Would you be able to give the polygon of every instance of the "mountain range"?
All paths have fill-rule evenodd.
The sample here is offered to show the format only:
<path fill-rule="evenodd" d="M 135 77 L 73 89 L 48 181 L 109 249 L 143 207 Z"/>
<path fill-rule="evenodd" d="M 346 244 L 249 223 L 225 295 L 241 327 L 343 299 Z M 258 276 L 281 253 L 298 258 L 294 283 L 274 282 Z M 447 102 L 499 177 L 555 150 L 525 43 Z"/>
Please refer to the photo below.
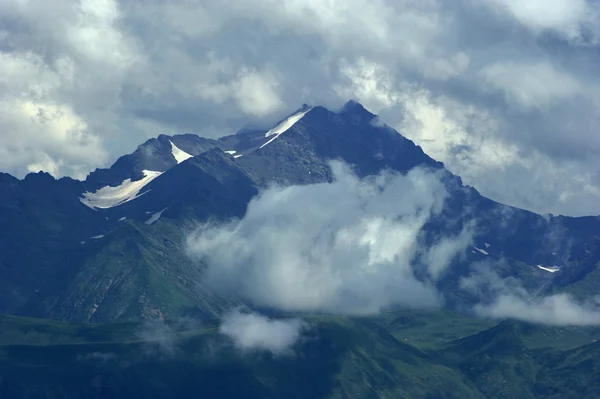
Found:
<path fill-rule="evenodd" d="M 417 166 L 440 171 L 449 193 L 441 215 L 423 229 L 434 235 L 443 232 L 459 232 L 469 220 L 478 220 L 473 247 L 440 283 L 449 292 L 466 270 L 465 266 L 482 257 L 507 259 L 507 266 L 499 272 L 505 276 L 520 276 L 530 288 L 544 293 L 563 290 L 590 277 L 600 259 L 600 217 L 569 217 L 537 214 L 498 203 L 483 196 L 474 188 L 463 185 L 461 179 L 424 153 L 422 149 L 385 124 L 358 103 L 351 100 L 338 112 L 305 105 L 267 131 L 244 131 L 215 140 L 191 134 L 169 136 L 161 135 L 142 144 L 131 154 L 121 156 L 109 169 L 96 169 L 83 182 L 66 177 L 57 180 L 45 172 L 33 173 L 20 180 L 5 173 L 0 176 L 0 312 L 28 316 L 49 317 L 67 321 L 97 321 L 138 320 L 157 314 L 173 316 L 190 311 L 215 317 L 227 301 L 198 284 L 199 270 L 181 253 L 183 239 L 198 222 L 242 217 L 251 198 L 270 184 L 297 185 L 331 182 L 332 175 L 328 160 L 339 159 L 351 165 L 359 177 L 390 169 L 404 174 Z"/>
<path fill-rule="evenodd" d="M 460 284 L 478 262 L 494 259 L 499 278 L 518 280 L 524 289 L 538 297 L 565 292 L 580 300 L 597 296 L 600 277 L 600 216 L 578 217 L 543 215 L 505 205 L 483 196 L 410 141 L 354 100 L 337 110 L 305 105 L 267 130 L 244 130 L 215 140 L 191 134 L 161 135 L 140 145 L 133 153 L 120 157 L 110 168 L 94 170 L 83 182 L 67 177 L 57 179 L 45 172 L 27 174 L 22 180 L 0 172 L 0 313 L 4 313 L 0 335 L 0 397 L 24 397 L 45 392 L 41 397 L 142 397 L 153 392 L 158 397 L 187 397 L 196 391 L 192 376 L 162 384 L 145 384 L 156 376 L 187 364 L 203 376 L 205 396 L 228 390 L 222 397 L 239 397 L 230 382 L 238 383 L 254 397 L 525 397 L 594 397 L 591 390 L 557 387 L 567 377 L 551 376 L 557 366 L 582 369 L 594 388 L 600 385 L 591 374 L 598 364 L 589 354 L 598 352 L 598 345 L 590 342 L 596 332 L 578 329 L 563 333 L 575 344 L 547 352 L 531 342 L 557 333 L 550 328 L 510 322 L 477 321 L 477 328 L 464 328 L 474 305 L 485 301 L 485 293 L 475 294 Z M 401 341 L 410 328 L 421 328 L 413 313 L 402 317 L 393 312 L 373 319 L 309 315 L 321 333 L 318 338 L 301 344 L 302 362 L 262 356 L 236 360 L 229 350 L 217 363 L 190 347 L 182 352 L 195 353 L 193 360 L 180 353 L 164 364 L 152 359 L 140 373 L 128 368 L 144 340 L 130 337 L 147 321 L 192 318 L 204 326 L 192 333 L 169 331 L 175 337 L 187 336 L 184 346 L 206 344 L 215 332 L 215 322 L 231 307 L 253 308 L 255 304 L 214 289 L 203 280 L 205 265 L 185 254 L 186 237 L 202 223 L 218 223 L 243 218 L 252 199 L 270 187 L 306 186 L 334 181 L 330 160 L 344 161 L 360 179 L 387 171 L 404 174 L 418 167 L 438 175 L 448 194 L 439 213 L 424 224 L 421 238 L 426 242 L 471 229 L 471 245 L 453 261 L 435 284 L 454 316 L 441 328 L 419 333 L 430 348 Z M 32 371 L 52 368 L 51 353 L 65 353 L 66 358 L 82 362 L 81 379 L 106 379 L 90 392 L 70 381 L 54 386 L 51 378 Z M 136 383 L 137 394 L 114 387 L 124 383 L 124 375 Z M 458 328 L 468 339 L 453 335 L 438 341 L 438 334 Z M 33 372 L 37 386 L 27 390 L 23 376 Z M 116 354 L 115 359 L 81 358 L 99 352 Z M 300 389 L 310 381 L 318 382 L 313 391 Z M 336 384 L 322 376 L 340 375 Z M 433 314 L 426 321 L 433 324 L 441 314 Z M 429 386 L 420 372 L 436 381 Z M 310 358 L 319 366 L 312 372 Z M 66 363 L 59 366 L 76 374 Z M 589 353 L 582 352 L 581 345 L 588 345 Z M 128 370 L 117 376 L 116 369 Z"/>

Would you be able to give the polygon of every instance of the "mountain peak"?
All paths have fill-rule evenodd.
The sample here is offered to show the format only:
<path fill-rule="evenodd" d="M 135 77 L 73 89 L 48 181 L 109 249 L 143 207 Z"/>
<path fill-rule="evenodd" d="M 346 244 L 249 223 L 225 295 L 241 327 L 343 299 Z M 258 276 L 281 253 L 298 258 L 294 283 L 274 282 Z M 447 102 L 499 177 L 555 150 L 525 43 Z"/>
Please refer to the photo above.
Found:
<path fill-rule="evenodd" d="M 127 179 L 134 181 L 142 180 L 145 176 L 144 171 L 163 172 L 183 161 L 220 145 L 217 141 L 203 138 L 194 134 L 183 134 L 170 136 L 162 133 L 156 138 L 152 138 L 139 145 L 133 153 L 122 156 L 109 169 L 97 169 L 89 174 L 86 180 L 86 185 L 91 192 L 106 186 L 119 186 Z"/>
<path fill-rule="evenodd" d="M 364 106 L 357 101 L 352 99 L 347 102 L 346 102 L 342 108 L 341 107 L 340 113 L 344 113 L 360 115 L 372 117 L 375 117 L 375 115 L 367 110 Z"/>
<path fill-rule="evenodd" d="M 45 171 L 41 170 L 37 172 L 32 172 L 27 174 L 24 179 L 29 181 L 34 180 L 43 180 L 52 181 L 56 180 L 51 174 Z"/>

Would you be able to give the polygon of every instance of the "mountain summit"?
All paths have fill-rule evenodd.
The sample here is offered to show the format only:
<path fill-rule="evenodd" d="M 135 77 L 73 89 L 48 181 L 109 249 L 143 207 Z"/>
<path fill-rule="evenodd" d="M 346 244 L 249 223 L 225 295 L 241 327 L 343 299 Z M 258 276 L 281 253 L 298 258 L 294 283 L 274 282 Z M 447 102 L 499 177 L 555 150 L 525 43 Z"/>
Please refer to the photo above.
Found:
<path fill-rule="evenodd" d="M 217 141 L 203 138 L 193 134 L 188 134 L 169 136 L 163 134 L 142 144 L 131 154 L 121 156 L 109 169 L 98 169 L 88 175 L 85 181 L 85 186 L 90 190 L 96 190 L 105 186 L 114 186 L 120 184 L 127 178 L 136 181 L 145 178 L 144 170 L 155 172 L 163 172 L 187 159 L 206 151 L 219 145 Z"/>
<path fill-rule="evenodd" d="M 469 263 L 488 258 L 504 259 L 504 269 L 497 271 L 504 276 L 520 275 L 534 289 L 550 290 L 584 281 L 600 259 L 600 245 L 595 237 L 600 230 L 600 220 L 596 218 L 545 217 L 494 202 L 480 195 L 475 189 L 463 186 L 459 177 L 453 175 L 416 145 L 391 128 L 375 121 L 376 116 L 354 101 L 350 101 L 336 113 L 319 106 L 304 105 L 266 130 L 251 130 L 213 140 L 190 134 L 169 136 L 161 135 L 142 144 L 131 154 L 122 156 L 109 168 L 95 170 L 82 182 L 67 178 L 57 180 L 46 174 L 31 174 L 21 181 L 3 173 L 0 178 L 0 312 L 81 321 L 133 320 L 195 313 L 205 317 L 213 317 L 232 304 L 200 283 L 202 271 L 182 254 L 182 239 L 199 222 L 243 217 L 251 199 L 270 184 L 299 185 L 332 182 L 329 160 L 344 160 L 360 178 L 387 170 L 406 173 L 417 166 L 438 172 L 449 194 L 441 214 L 424 227 L 425 239 L 433 239 L 442 232 L 457 233 L 471 220 L 477 219 L 477 231 L 473 248 L 456 261 L 449 274 L 439 281 L 439 288 L 458 302 L 470 299 L 456 288 Z"/>

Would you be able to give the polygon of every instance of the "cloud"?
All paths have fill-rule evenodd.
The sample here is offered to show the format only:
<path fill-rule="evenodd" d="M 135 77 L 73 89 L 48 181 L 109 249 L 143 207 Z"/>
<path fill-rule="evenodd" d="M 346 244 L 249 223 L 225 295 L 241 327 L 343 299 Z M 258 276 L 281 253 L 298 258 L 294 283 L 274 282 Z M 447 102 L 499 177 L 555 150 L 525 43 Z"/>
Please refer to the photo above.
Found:
<path fill-rule="evenodd" d="M 460 280 L 460 287 L 475 295 L 479 301 L 472 309 L 480 316 L 501 319 L 513 319 L 533 323 L 551 325 L 575 325 L 579 326 L 592 325 L 600 325 L 600 307 L 596 304 L 591 302 L 583 303 L 577 301 L 566 293 L 562 293 L 546 296 L 538 296 L 539 289 L 535 292 L 531 292 L 523 287 L 521 280 L 512 276 L 501 278 L 495 270 L 500 266 L 492 262 L 482 262 L 473 265 L 473 272 Z"/>
<path fill-rule="evenodd" d="M 90 131 L 87 124 L 68 103 L 61 103 L 52 99 L 52 93 L 64 83 L 61 72 L 47 68 L 40 57 L 33 54 L 9 55 L 0 53 L 0 85 L 5 91 L 0 97 L 0 117 L 3 129 L 3 144 L 0 148 L 0 168 L 6 169 L 15 164 L 20 164 L 28 172 L 46 171 L 57 177 L 67 173 L 77 177 L 84 176 L 91 165 L 102 163 L 107 160 L 107 153 L 103 147 L 101 138 Z"/>
<path fill-rule="evenodd" d="M 423 230 L 427 222 L 442 210 L 447 193 L 437 174 L 417 168 L 404 175 L 387 172 L 359 180 L 345 164 L 336 161 L 331 163 L 334 178 L 332 183 L 285 187 L 273 186 L 251 201 L 244 218 L 229 223 L 203 225 L 187 239 L 187 251 L 189 255 L 206 263 L 205 278 L 206 283 L 226 293 L 240 295 L 256 305 L 292 311 L 318 311 L 354 314 L 376 313 L 385 307 L 395 304 L 416 307 L 437 306 L 440 299 L 431 279 L 419 280 L 415 275 L 421 256 L 428 260 L 429 274 L 437 278 L 449 264 L 470 243 L 469 232 L 464 232 L 457 236 L 439 236 L 432 245 L 426 245 Z"/>
<path fill-rule="evenodd" d="M 491 304 L 497 298 L 504 295 L 510 295 L 527 296 L 527 290 L 523 288 L 521 282 L 518 278 L 511 276 L 507 276 L 501 277 L 496 270 L 502 266 L 506 266 L 506 261 L 502 260 L 498 262 L 492 261 L 475 262 L 471 266 L 471 273 L 467 276 L 463 276 L 459 281 L 459 287 L 473 294 L 483 303 Z"/>
<path fill-rule="evenodd" d="M 244 352 L 257 350 L 264 351 L 268 351 L 275 355 L 289 355 L 295 343 L 299 341 L 304 331 L 309 328 L 306 323 L 298 319 L 289 319 L 275 320 L 256 313 L 242 313 L 238 310 L 233 310 L 223 316 L 219 329 L 220 333 L 230 338 L 233 342 L 236 348 Z"/>
<path fill-rule="evenodd" d="M 148 354 L 168 355 L 169 356 L 174 354 L 177 349 L 177 336 L 171 327 L 162 320 L 146 320 L 141 326 L 137 334 L 140 339 L 145 342 L 145 349 Z"/>
<path fill-rule="evenodd" d="M 600 310 L 597 306 L 584 304 L 579 303 L 566 294 L 556 294 L 556 295 L 527 299 L 514 295 L 502 295 L 495 300 L 492 305 L 478 305 L 474 308 L 479 315 L 497 318 L 510 318 L 533 323 L 552 325 L 575 325 L 579 326 L 594 325 L 600 325 Z"/>
<path fill-rule="evenodd" d="M 472 244 L 474 234 L 473 230 L 475 223 L 473 222 L 463 229 L 458 236 L 443 237 L 433 245 L 427 249 L 423 256 L 423 261 L 428 267 L 430 276 L 435 280 L 439 279 L 442 274 L 446 271 L 454 259 L 464 257 L 465 249 Z"/>
<path fill-rule="evenodd" d="M 0 1 L 0 169 L 20 176 L 42 167 L 58 175 L 82 176 L 95 167 L 105 166 L 149 137 L 164 133 L 193 132 L 212 137 L 233 133 L 246 124 L 268 126 L 306 102 L 336 108 L 351 98 L 357 99 L 445 164 L 455 173 L 465 173 L 464 181 L 495 199 L 540 212 L 575 214 L 600 212 L 597 192 L 600 188 L 599 83 L 596 68 L 600 59 L 600 14 L 594 0 L 519 1 L 515 0 L 418 0 L 335 0 L 326 2 L 314 0 L 170 1 L 135 0 L 120 2 L 113 0 Z M 511 160 L 520 160 L 513 168 Z"/>
<path fill-rule="evenodd" d="M 586 89 L 580 85 L 576 78 L 556 69 L 551 65 L 547 63 L 530 64 L 526 63 L 497 63 L 488 65 L 480 71 L 482 78 L 489 86 L 504 92 L 508 98 L 509 102 L 514 102 L 518 105 L 517 109 L 523 109 L 527 110 L 532 107 L 541 107 L 574 99 L 576 96 L 584 94 Z"/>
<path fill-rule="evenodd" d="M 598 213 L 597 204 L 600 199 L 600 190 L 596 182 L 600 182 L 600 170 L 594 166 L 581 169 L 579 162 L 589 152 L 577 150 L 572 140 L 578 141 L 581 130 L 555 135 L 551 126 L 543 126 L 547 134 L 546 141 L 537 139 L 533 133 L 505 120 L 499 115 L 479 105 L 469 105 L 444 96 L 435 98 L 432 93 L 424 90 L 410 91 L 409 87 L 404 100 L 398 102 L 403 104 L 395 113 L 383 114 L 383 120 L 398 119 L 394 127 L 413 139 L 418 144 L 425 148 L 430 156 L 443 161 L 452 172 L 461 176 L 465 184 L 474 185 L 480 192 L 500 202 L 540 212 L 563 213 L 580 216 Z M 547 148 L 551 143 L 560 144 L 565 158 L 558 163 L 546 150 L 556 152 L 560 150 Z M 544 114 L 549 122 L 557 116 Z M 588 144 L 595 149 L 595 138 Z M 516 81 L 521 78 L 515 78 L 515 90 L 519 90 Z M 579 160 L 569 159 L 568 153 Z M 531 139 L 531 143 L 525 143 L 527 136 Z M 555 121 L 554 125 L 560 125 L 561 121 Z M 578 122 L 572 122 L 574 129 Z M 527 99 L 535 94 L 529 93 Z"/>
<path fill-rule="evenodd" d="M 598 16 L 597 9 L 594 8 L 594 4 L 585 0 L 531 0 L 527 2 L 523 2 L 518 0 L 488 0 L 489 4 L 497 7 L 504 11 L 520 23 L 538 33 L 547 30 L 551 30 L 563 35 L 567 38 L 573 40 L 581 39 L 581 37 L 587 29 L 593 29 L 594 33 L 598 33 L 597 26 L 592 25 Z"/>
<path fill-rule="evenodd" d="M 267 72 L 261 73 L 254 71 L 247 71 L 243 70 L 235 80 L 226 84 L 214 86 L 202 86 L 198 87 L 199 95 L 203 98 L 211 100 L 218 103 L 222 103 L 229 99 L 234 99 L 240 108 L 249 115 L 262 116 L 270 114 L 280 109 L 283 104 L 277 92 L 277 79 L 274 74 Z"/>

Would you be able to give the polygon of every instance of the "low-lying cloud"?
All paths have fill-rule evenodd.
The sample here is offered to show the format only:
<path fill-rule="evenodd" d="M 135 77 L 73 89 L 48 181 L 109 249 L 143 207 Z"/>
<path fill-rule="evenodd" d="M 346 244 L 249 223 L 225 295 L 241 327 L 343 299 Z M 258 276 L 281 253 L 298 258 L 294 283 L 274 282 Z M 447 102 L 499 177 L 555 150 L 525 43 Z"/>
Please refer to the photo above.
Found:
<path fill-rule="evenodd" d="M 237 348 L 244 352 L 259 350 L 260 351 L 268 351 L 275 355 L 288 355 L 292 353 L 292 347 L 301 338 L 302 334 L 309 327 L 306 323 L 298 319 L 289 319 L 275 320 L 256 313 L 243 313 L 238 310 L 234 310 L 224 315 L 219 329 L 220 333 L 230 338 L 235 346 Z"/>
<path fill-rule="evenodd" d="M 436 285 L 456 260 L 463 260 L 477 230 L 475 219 L 465 224 L 461 232 L 452 234 L 430 229 L 428 223 L 441 214 L 448 193 L 437 172 L 417 168 L 404 175 L 388 171 L 360 180 L 346 164 L 335 161 L 330 164 L 334 177 L 331 183 L 284 187 L 272 186 L 250 201 L 246 215 L 242 219 L 220 224 L 205 224 L 188 237 L 187 253 L 206 264 L 204 282 L 224 295 L 237 295 L 252 305 L 288 311 L 321 312 L 352 315 L 373 314 L 394 305 L 417 308 L 441 306 L 446 292 L 440 292 Z M 480 316 L 501 319 L 507 318 L 551 325 L 600 325 L 600 311 L 596 305 L 580 303 L 567 295 L 540 296 L 540 286 L 531 281 L 526 286 L 518 276 L 507 272 L 516 266 L 506 259 L 490 260 L 472 264 L 471 273 L 459 280 L 459 289 L 467 291 L 477 303 L 472 309 Z M 502 269 L 508 273 L 504 278 L 499 273 Z"/>
<path fill-rule="evenodd" d="M 163 354 L 170 355 L 174 354 L 176 349 L 176 338 L 175 333 L 172 328 L 161 320 L 148 320 L 142 324 L 141 329 L 137 332 L 137 336 L 146 343 L 145 349 L 149 353 Z"/>
<path fill-rule="evenodd" d="M 256 305 L 292 311 L 319 311 L 350 314 L 376 313 L 385 307 L 396 304 L 419 307 L 437 306 L 441 300 L 431 281 L 441 275 L 452 259 L 464 250 L 470 241 L 468 234 L 464 232 L 457 237 L 439 237 L 434 244 L 426 246 L 422 230 L 431 217 L 441 212 L 447 192 L 437 173 L 417 168 L 404 175 L 388 172 L 360 180 L 344 163 L 332 162 L 333 182 L 292 187 L 270 187 L 250 202 L 246 215 L 242 219 L 226 224 L 207 224 L 188 238 L 188 253 L 206 263 L 206 282 L 225 292 L 238 294 Z M 429 279 L 414 277 L 418 258 L 428 259 Z"/>
<path fill-rule="evenodd" d="M 177 354 L 182 338 L 176 333 L 179 331 L 199 328 L 199 322 L 193 319 L 187 318 L 181 318 L 167 323 L 161 319 L 157 319 L 147 320 L 141 324 L 136 334 L 138 338 L 144 342 L 144 351 L 149 355 L 171 356 Z"/>
<path fill-rule="evenodd" d="M 531 292 L 523 286 L 520 279 L 513 277 L 502 278 L 495 272 L 494 267 L 499 265 L 492 262 L 487 262 L 476 265 L 472 274 L 461 279 L 460 287 L 478 296 L 481 302 L 475 305 L 473 310 L 480 316 L 501 319 L 512 319 L 539 324 L 554 325 L 575 325 L 579 326 L 594 325 L 600 325 L 600 309 L 597 304 L 590 302 L 582 303 L 565 293 L 543 296 L 537 296 L 537 292 Z"/>
<path fill-rule="evenodd" d="M 549 296 L 534 298 L 526 298 L 512 294 L 505 294 L 500 296 L 490 305 L 477 305 L 475 308 L 478 314 L 495 318 L 509 318 L 534 323 L 552 325 L 576 325 L 580 326 L 593 325 L 600 325 L 600 308 L 591 304 L 580 304 L 567 294 L 562 293 Z"/>

